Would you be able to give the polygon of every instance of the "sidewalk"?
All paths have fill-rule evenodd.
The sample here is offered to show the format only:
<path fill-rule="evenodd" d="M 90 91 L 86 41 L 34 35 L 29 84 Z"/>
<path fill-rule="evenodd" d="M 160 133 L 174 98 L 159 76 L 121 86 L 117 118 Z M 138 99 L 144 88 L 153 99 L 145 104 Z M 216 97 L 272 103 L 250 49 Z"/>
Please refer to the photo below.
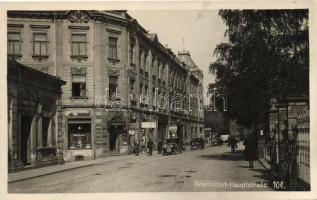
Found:
<path fill-rule="evenodd" d="M 56 173 L 75 169 L 80 168 L 92 166 L 103 162 L 115 161 L 128 158 L 130 157 L 132 158 L 136 156 L 133 154 L 131 155 L 109 156 L 108 157 L 100 158 L 93 160 L 81 161 L 67 162 L 64 164 L 60 165 L 56 165 L 39 168 L 30 169 L 17 172 L 11 173 L 8 174 L 8 183 L 16 182 L 43 176 Z M 154 153 L 153 156 L 161 156 L 161 154 Z M 140 154 L 141 157 L 147 156 L 146 152 L 145 154 Z"/>

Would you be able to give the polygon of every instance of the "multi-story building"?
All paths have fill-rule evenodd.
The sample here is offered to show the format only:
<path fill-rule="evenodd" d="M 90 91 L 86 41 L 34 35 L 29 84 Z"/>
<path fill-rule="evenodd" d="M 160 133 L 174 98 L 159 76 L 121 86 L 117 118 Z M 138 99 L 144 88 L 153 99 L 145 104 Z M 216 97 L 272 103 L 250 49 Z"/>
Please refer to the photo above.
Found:
<path fill-rule="evenodd" d="M 86 159 L 92 159 L 104 156 L 112 152 L 127 153 L 136 140 L 145 145 L 148 139 L 152 139 L 155 143 L 168 137 L 180 137 L 189 139 L 202 133 L 202 129 L 204 121 L 202 107 L 202 83 L 203 75 L 196 65 L 192 66 L 182 61 L 169 49 L 160 43 L 156 34 L 152 34 L 147 31 L 125 11 L 8 11 L 8 57 L 12 57 L 21 63 L 59 78 L 67 82 L 62 88 L 61 113 L 60 126 L 58 130 L 62 136 L 63 158 L 67 161 Z M 186 57 L 190 57 L 189 52 Z"/>

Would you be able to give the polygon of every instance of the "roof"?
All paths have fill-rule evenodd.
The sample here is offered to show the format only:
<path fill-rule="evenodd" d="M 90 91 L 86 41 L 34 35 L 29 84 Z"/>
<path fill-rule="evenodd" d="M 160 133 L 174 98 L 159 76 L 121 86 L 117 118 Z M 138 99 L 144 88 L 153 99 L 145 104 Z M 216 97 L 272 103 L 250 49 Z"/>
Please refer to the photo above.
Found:
<path fill-rule="evenodd" d="M 19 83 L 24 85 L 28 85 L 31 87 L 40 88 L 44 90 L 49 90 L 57 93 L 61 92 L 61 86 L 66 84 L 66 82 L 54 76 L 29 67 L 17 62 L 18 61 L 8 59 L 7 62 L 7 76 L 8 82 L 14 82 Z"/>

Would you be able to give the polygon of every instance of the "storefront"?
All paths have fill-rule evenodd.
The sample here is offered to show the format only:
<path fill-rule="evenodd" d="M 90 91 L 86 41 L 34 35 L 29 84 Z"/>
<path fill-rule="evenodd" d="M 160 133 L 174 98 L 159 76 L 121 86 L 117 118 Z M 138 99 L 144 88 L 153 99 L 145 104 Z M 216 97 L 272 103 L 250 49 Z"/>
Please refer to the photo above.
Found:
<path fill-rule="evenodd" d="M 94 149 L 94 145 L 93 124 L 93 114 L 92 109 L 88 108 L 64 108 L 63 117 L 64 115 L 64 129 L 66 134 L 64 136 L 64 157 L 65 161 L 74 161 L 94 159 L 95 158 Z"/>
<path fill-rule="evenodd" d="M 61 133 L 57 131 L 59 125 L 58 120 L 60 113 L 60 104 L 61 86 L 66 83 L 52 76 L 33 69 L 18 63 L 18 62 L 9 60 L 8 63 L 8 143 L 9 171 L 14 171 L 28 167 L 37 167 L 61 163 L 63 163 L 63 157 L 61 153 L 62 146 Z"/>

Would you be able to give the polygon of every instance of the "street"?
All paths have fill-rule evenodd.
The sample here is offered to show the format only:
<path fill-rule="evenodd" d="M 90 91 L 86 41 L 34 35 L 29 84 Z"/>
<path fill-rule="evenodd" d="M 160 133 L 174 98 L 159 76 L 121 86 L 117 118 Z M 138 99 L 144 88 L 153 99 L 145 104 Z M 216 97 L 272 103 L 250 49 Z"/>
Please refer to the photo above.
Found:
<path fill-rule="evenodd" d="M 202 150 L 186 151 L 181 154 L 166 156 L 159 155 L 155 152 L 153 156 L 142 155 L 138 157 L 133 155 L 124 157 L 124 159 L 120 159 L 108 161 L 98 162 L 94 165 L 26 180 L 8 184 L 8 193 L 80 193 L 103 192 L 188 192 L 211 191 L 269 191 L 273 189 L 266 185 L 268 184 L 268 176 L 266 171 L 257 160 L 253 169 L 248 168 L 248 162 L 243 159 L 243 145 L 239 142 L 239 148 L 233 154 L 226 145 L 213 147 L 208 146 Z"/>

